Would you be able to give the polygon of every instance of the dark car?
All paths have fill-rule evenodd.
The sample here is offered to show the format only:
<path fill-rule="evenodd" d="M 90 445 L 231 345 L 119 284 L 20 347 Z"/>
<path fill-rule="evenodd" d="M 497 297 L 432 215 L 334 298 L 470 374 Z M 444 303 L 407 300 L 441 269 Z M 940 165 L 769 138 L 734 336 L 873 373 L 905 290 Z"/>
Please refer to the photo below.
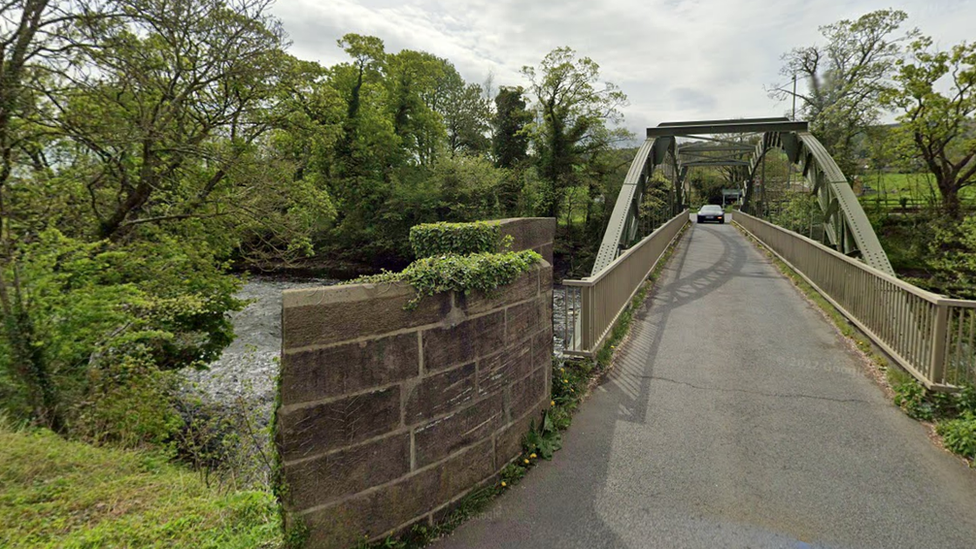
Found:
<path fill-rule="evenodd" d="M 724 224 L 725 216 L 723 209 L 717 205 L 704 205 L 697 213 L 697 223 L 714 222 Z"/>

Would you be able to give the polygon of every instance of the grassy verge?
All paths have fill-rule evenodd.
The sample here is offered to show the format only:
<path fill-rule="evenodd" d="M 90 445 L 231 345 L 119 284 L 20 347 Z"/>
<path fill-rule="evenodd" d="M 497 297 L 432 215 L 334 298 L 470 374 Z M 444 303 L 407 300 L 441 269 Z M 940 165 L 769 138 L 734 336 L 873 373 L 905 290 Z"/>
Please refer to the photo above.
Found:
<path fill-rule="evenodd" d="M 765 254 L 784 276 L 791 280 L 807 299 L 817 305 L 843 335 L 853 342 L 868 360 L 872 375 L 895 405 L 911 417 L 926 424 L 938 445 L 960 456 L 971 466 L 976 465 L 976 388 L 964 385 L 958 393 L 949 393 L 929 391 L 909 373 L 892 361 L 879 349 L 838 310 L 808 283 L 804 278 L 738 225 L 733 224 Z"/>
<path fill-rule="evenodd" d="M 222 493 L 206 486 L 199 474 L 168 462 L 167 458 L 155 453 L 94 447 L 85 443 L 67 441 L 46 430 L 16 430 L 0 423 L 0 547 L 15 548 L 174 547 L 199 548 L 248 548 L 279 547 L 282 543 L 280 521 L 273 495 L 257 491 Z"/>
<path fill-rule="evenodd" d="M 518 483 L 541 460 L 549 460 L 561 447 L 561 432 L 569 428 L 573 416 L 591 389 L 611 367 L 617 347 L 629 333 L 634 314 L 642 305 L 673 254 L 675 246 L 689 225 L 686 225 L 675 239 L 675 244 L 666 250 L 655 268 L 632 299 L 627 309 L 621 314 L 604 344 L 594 359 L 553 360 L 551 406 L 523 439 L 523 452 L 504 468 L 495 482 L 474 491 L 462 500 L 451 514 L 432 528 L 417 525 L 408 533 L 402 536 L 372 543 L 362 542 L 360 548 L 414 549 L 423 547 L 432 541 L 451 532 L 468 519 L 484 511 L 494 499 Z"/>

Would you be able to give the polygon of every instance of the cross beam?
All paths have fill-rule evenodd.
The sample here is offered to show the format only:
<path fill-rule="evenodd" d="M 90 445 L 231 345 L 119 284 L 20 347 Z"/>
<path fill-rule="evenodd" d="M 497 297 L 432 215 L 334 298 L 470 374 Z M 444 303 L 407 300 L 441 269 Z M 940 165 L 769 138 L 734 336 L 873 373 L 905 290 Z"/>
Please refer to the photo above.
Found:
<path fill-rule="evenodd" d="M 668 122 L 660 124 L 655 128 L 647 128 L 646 133 L 647 138 L 653 138 L 667 136 L 690 136 L 702 134 L 766 133 L 771 132 L 808 132 L 808 124 L 804 121 L 792 121 L 786 118 L 761 118 L 757 119 L 740 119 L 688 122 Z"/>

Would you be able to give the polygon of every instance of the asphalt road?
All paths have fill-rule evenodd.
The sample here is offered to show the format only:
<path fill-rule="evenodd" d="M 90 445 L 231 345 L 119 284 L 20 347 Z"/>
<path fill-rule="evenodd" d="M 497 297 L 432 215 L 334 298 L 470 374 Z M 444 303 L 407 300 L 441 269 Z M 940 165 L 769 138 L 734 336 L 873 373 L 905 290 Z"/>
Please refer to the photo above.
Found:
<path fill-rule="evenodd" d="M 694 225 L 684 238 L 651 302 L 641 313 L 609 379 L 587 401 L 564 437 L 564 449 L 538 467 L 481 515 L 462 525 L 453 535 L 435 544 L 435 548 L 654 548 L 772 547 L 877 548 L 976 548 L 976 473 L 929 442 L 923 427 L 894 408 L 864 372 L 835 330 L 749 242 L 730 225 Z"/>

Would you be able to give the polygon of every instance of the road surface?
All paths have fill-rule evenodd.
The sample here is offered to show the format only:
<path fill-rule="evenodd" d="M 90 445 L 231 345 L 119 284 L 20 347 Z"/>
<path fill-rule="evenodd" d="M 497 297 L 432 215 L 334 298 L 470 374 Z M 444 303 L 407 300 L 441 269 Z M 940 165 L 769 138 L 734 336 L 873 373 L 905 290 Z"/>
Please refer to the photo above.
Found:
<path fill-rule="evenodd" d="M 542 463 L 484 513 L 433 546 L 437 548 L 654 548 L 773 547 L 973 549 L 976 545 L 976 473 L 932 444 L 924 428 L 889 403 L 836 331 L 746 239 L 729 225 L 693 225 L 681 242 L 653 296 L 637 316 L 630 339 L 620 348 L 614 371 L 581 408 L 553 461 Z"/>

